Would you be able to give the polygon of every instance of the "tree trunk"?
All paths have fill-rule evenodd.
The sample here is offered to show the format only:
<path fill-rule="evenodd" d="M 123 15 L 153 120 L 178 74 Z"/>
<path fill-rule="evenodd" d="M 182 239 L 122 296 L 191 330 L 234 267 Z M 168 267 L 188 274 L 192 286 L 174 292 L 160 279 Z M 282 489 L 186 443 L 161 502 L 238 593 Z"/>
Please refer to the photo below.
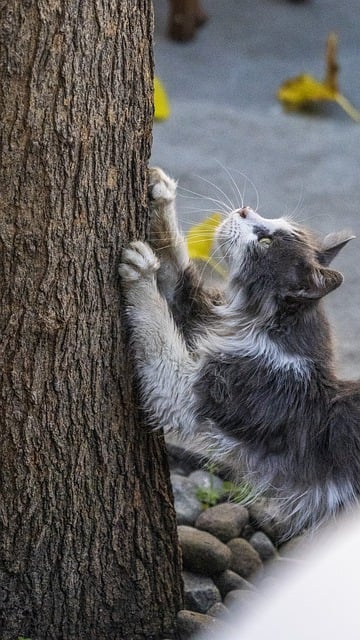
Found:
<path fill-rule="evenodd" d="M 1 102 L 0 245 L 1 338 L 0 405 L 0 638 L 4 640 L 25 636 L 33 640 L 148 639 L 171 634 L 176 612 L 181 606 L 180 563 L 166 455 L 162 435 L 148 433 L 135 406 L 131 360 L 124 346 L 125 336 L 117 268 L 122 244 L 135 237 L 144 238 L 147 226 L 146 169 L 151 143 L 152 113 L 152 9 L 150 0 L 6 0 L 2 4 L 0 22 L 0 98 Z"/>

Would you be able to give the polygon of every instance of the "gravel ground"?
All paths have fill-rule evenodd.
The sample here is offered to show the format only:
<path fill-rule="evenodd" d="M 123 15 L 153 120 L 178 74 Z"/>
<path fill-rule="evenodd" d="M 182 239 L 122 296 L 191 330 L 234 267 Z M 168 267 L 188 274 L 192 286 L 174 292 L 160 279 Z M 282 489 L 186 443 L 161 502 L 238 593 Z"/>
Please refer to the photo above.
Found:
<path fill-rule="evenodd" d="M 258 597 L 259 587 L 277 582 L 282 570 L 297 561 L 291 557 L 292 553 L 301 543 L 306 544 L 306 536 L 300 536 L 284 544 L 280 545 L 281 525 L 269 518 L 266 501 L 260 498 L 246 506 L 236 501 L 238 497 L 235 487 L 225 480 L 223 470 L 204 470 L 198 457 L 180 446 L 168 443 L 172 484 L 178 525 L 178 533 L 183 559 L 184 603 L 185 609 L 178 614 L 177 629 L 179 640 L 189 640 L 201 633 L 210 633 L 219 626 L 226 625 L 231 611 L 246 612 Z"/>

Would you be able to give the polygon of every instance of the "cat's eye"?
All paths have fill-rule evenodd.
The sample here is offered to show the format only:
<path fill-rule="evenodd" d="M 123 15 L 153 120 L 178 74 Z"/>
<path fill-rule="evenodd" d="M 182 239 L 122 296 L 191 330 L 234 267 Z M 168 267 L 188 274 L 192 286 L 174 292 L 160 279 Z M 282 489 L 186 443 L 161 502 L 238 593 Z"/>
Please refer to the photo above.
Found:
<path fill-rule="evenodd" d="M 263 245 L 264 246 L 270 246 L 272 242 L 272 239 L 269 237 L 263 237 L 259 239 L 259 243 Z"/>

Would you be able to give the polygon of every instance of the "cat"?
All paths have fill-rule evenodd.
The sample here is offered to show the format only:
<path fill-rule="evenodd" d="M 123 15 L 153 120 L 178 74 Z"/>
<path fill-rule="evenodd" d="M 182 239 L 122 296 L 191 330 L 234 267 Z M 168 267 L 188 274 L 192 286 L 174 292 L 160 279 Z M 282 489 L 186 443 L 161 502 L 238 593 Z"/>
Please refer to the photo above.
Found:
<path fill-rule="evenodd" d="M 309 230 L 285 218 L 265 219 L 249 207 L 242 207 L 229 213 L 216 230 L 215 243 L 229 273 L 224 291 L 208 291 L 201 281 L 196 268 L 189 259 L 184 238 L 177 224 L 175 207 L 176 183 L 159 168 L 150 169 L 149 186 L 151 217 L 150 244 L 135 240 L 123 251 L 119 270 L 142 400 L 154 426 L 177 431 L 186 440 L 197 440 L 199 449 L 212 459 L 226 461 L 238 476 L 248 481 L 256 493 L 269 495 L 276 504 L 277 518 L 284 523 L 285 538 L 322 523 L 343 508 L 357 502 L 360 490 L 360 382 L 338 380 L 334 371 L 332 342 L 330 328 L 322 307 L 322 298 L 341 285 L 344 277 L 328 265 L 353 236 L 347 232 L 331 233 L 320 242 Z"/>

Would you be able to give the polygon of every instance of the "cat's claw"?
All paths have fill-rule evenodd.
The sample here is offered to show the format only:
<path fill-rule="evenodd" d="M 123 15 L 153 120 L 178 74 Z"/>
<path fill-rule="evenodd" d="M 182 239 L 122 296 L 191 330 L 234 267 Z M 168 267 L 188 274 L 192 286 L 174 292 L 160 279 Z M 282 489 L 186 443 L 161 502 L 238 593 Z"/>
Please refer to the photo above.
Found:
<path fill-rule="evenodd" d="M 158 203 L 171 203 L 175 199 L 176 195 L 177 182 L 165 174 L 163 170 L 157 167 L 149 168 L 149 197 L 151 202 L 156 205 Z"/>
<path fill-rule="evenodd" d="M 140 241 L 135 241 L 122 251 L 121 262 L 119 268 L 119 273 L 124 283 L 133 283 L 143 279 L 153 279 L 155 274 L 159 267 L 159 261 L 148 244 Z"/>

